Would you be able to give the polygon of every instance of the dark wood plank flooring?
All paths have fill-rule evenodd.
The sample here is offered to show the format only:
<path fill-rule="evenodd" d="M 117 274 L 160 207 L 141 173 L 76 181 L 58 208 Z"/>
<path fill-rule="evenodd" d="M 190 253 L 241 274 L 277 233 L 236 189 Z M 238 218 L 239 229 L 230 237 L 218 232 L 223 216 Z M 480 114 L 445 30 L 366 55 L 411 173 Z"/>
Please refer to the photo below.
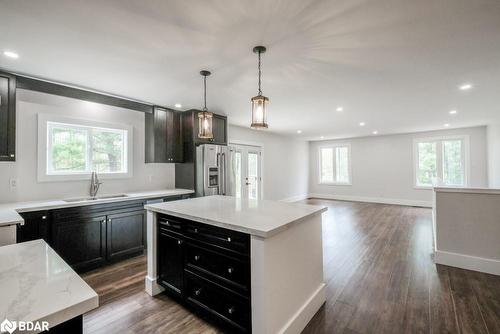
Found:
<path fill-rule="evenodd" d="M 327 286 L 327 301 L 306 327 L 303 333 L 500 333 L 500 277 L 450 267 L 435 265 L 432 260 L 431 209 L 376 204 L 321 200 L 309 200 L 304 202 L 329 206 L 329 211 L 323 215 L 324 269 Z M 84 316 L 85 333 L 218 333 L 218 330 L 164 295 L 152 299 L 144 291 L 144 277 L 146 273 L 146 257 L 139 257 L 85 274 L 84 278 L 100 295 L 100 307 Z"/>

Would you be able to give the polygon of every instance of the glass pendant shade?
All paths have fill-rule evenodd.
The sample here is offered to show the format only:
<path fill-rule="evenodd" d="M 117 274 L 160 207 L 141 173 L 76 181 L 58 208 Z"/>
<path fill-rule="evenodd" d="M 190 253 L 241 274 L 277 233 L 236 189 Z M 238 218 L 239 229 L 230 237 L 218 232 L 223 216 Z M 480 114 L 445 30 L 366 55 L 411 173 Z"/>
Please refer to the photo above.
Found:
<path fill-rule="evenodd" d="M 213 139 L 212 124 L 213 114 L 207 111 L 203 111 L 198 113 L 198 137 L 204 139 Z"/>
<path fill-rule="evenodd" d="M 267 105 L 269 102 L 269 100 L 266 96 L 259 95 L 252 98 L 251 97 L 252 119 L 251 128 L 259 129 L 268 128 L 267 119 Z"/>

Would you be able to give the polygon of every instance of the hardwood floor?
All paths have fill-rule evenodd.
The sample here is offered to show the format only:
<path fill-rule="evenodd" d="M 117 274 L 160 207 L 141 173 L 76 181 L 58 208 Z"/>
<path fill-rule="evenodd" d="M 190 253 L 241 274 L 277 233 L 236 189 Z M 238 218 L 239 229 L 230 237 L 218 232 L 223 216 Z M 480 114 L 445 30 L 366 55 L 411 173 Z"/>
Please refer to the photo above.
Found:
<path fill-rule="evenodd" d="M 431 209 L 376 204 L 321 200 L 309 200 L 304 202 L 329 206 L 329 211 L 323 215 L 324 269 L 327 286 L 327 301 L 306 327 L 303 333 L 500 333 L 500 277 L 450 267 L 435 265 L 432 260 Z M 83 275 L 85 279 L 100 295 L 100 307 L 84 316 L 84 333 L 219 333 L 216 329 L 164 295 L 152 299 L 144 291 L 144 278 L 146 271 L 146 257 L 139 257 Z"/>

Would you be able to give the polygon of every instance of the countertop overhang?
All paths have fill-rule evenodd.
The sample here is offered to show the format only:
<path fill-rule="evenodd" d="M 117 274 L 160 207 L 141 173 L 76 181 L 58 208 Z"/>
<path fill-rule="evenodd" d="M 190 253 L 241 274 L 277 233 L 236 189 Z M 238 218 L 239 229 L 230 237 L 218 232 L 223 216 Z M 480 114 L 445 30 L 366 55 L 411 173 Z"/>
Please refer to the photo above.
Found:
<path fill-rule="evenodd" d="M 304 204 L 265 200 L 260 200 L 242 199 L 230 196 L 220 196 L 219 195 L 188 199 L 179 201 L 145 205 L 147 210 L 187 219 L 211 225 L 225 228 L 245 233 L 264 238 L 269 238 L 288 228 L 293 224 L 300 223 L 313 215 L 320 214 L 328 210 L 325 206 L 320 206 Z"/>
<path fill-rule="evenodd" d="M 0 247 L 0 316 L 11 321 L 48 321 L 50 328 L 98 307 L 98 295 L 43 239 Z"/>
<path fill-rule="evenodd" d="M 25 220 L 18 214 L 20 213 L 33 211 L 57 209 L 63 208 L 84 206 L 109 203 L 135 200 L 142 199 L 146 199 L 184 195 L 195 193 L 193 190 L 183 189 L 166 189 L 164 190 L 146 191 L 125 193 L 126 197 L 109 198 L 91 201 L 67 202 L 63 200 L 47 200 L 43 201 L 21 202 L 9 203 L 0 205 L 0 227 L 5 226 L 19 224 L 23 224 Z"/>

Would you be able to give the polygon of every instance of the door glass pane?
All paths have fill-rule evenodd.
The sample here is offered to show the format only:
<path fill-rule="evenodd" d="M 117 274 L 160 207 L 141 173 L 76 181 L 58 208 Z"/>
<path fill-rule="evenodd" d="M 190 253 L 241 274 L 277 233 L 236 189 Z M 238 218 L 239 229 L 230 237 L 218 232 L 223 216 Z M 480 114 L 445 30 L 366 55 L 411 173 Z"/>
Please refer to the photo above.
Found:
<path fill-rule="evenodd" d="M 437 145 L 436 142 L 419 142 L 418 145 L 418 157 L 417 180 L 417 185 L 422 186 L 431 186 L 434 180 L 437 176 L 437 153 L 436 149 Z"/>
<path fill-rule="evenodd" d="M 336 150 L 336 163 L 337 161 L 336 170 L 336 182 L 344 183 L 348 183 L 349 182 L 348 153 L 348 147 L 337 147 Z"/>
<path fill-rule="evenodd" d="M 320 182 L 330 183 L 334 181 L 333 168 L 333 148 L 322 148 L 320 151 Z"/>
<path fill-rule="evenodd" d="M 249 151 L 248 156 L 248 179 L 247 183 L 249 183 L 248 188 L 248 198 L 251 199 L 258 199 L 258 176 L 259 178 L 258 171 L 258 154 L 256 153 L 250 153 Z"/>
<path fill-rule="evenodd" d="M 233 176 L 235 193 L 234 196 L 238 198 L 241 198 L 242 194 L 242 165 L 241 160 L 242 162 L 242 156 L 241 152 L 234 152 L 233 159 L 232 168 L 233 166 Z"/>
<path fill-rule="evenodd" d="M 460 140 L 451 140 L 443 141 L 443 180 L 444 184 L 454 186 L 459 186 L 464 185 L 464 171 L 462 151 L 462 146 L 463 142 L 459 139 Z"/>

